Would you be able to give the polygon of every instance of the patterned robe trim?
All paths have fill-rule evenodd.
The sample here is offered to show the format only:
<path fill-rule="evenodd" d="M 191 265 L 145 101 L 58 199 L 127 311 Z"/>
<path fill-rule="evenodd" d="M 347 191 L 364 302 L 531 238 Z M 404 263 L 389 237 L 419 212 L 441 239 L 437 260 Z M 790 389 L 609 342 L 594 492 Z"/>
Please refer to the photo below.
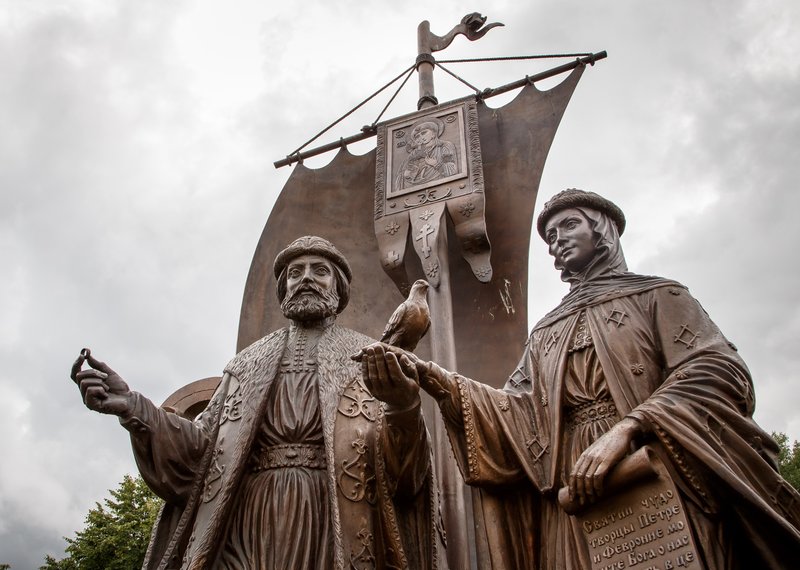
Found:
<path fill-rule="evenodd" d="M 338 500 L 338 487 L 336 479 L 334 437 L 335 426 L 339 401 L 346 386 L 361 375 L 360 365 L 346 357 L 334 360 L 334 355 L 347 355 L 354 354 L 362 347 L 374 342 L 371 338 L 341 326 L 334 325 L 320 338 L 318 349 L 319 398 L 328 467 L 328 484 L 334 534 L 335 560 L 337 569 L 345 570 L 345 559 L 350 560 L 345 554 L 341 517 Z"/>
<path fill-rule="evenodd" d="M 679 472 L 683 480 L 687 482 L 691 491 L 702 498 L 702 502 L 698 502 L 702 509 L 709 513 L 716 513 L 718 510 L 716 503 L 705 491 L 698 481 L 698 477 L 694 470 L 689 466 L 684 452 L 677 444 L 674 438 L 669 435 L 666 431 L 657 424 L 653 424 L 652 427 L 657 436 L 662 443 L 672 462 Z"/>
<path fill-rule="evenodd" d="M 408 568 L 408 563 L 403 546 L 395 510 L 391 501 L 393 493 L 389 486 L 389 479 L 383 458 L 382 437 L 385 426 L 385 404 L 381 403 L 378 412 L 378 420 L 376 428 L 376 445 L 375 464 L 376 478 L 378 482 L 378 493 L 380 500 L 389 505 L 385 512 L 384 523 L 390 543 L 387 547 L 386 566 L 391 567 Z M 394 555 L 391 560 L 389 553 Z"/>
<path fill-rule="evenodd" d="M 414 569 L 409 564 L 409 557 L 406 547 L 414 549 L 423 559 L 416 562 L 424 568 L 431 570 L 447 570 L 446 553 L 446 537 L 440 514 L 438 483 L 435 472 L 431 466 L 425 488 L 420 491 L 420 496 L 426 501 L 425 514 L 429 529 L 428 537 L 429 541 L 424 547 L 405 543 L 401 531 L 401 523 L 392 500 L 395 489 L 390 489 L 390 476 L 386 470 L 383 433 L 389 421 L 386 417 L 386 404 L 382 403 L 379 409 L 379 419 L 376 426 L 376 446 L 375 467 L 379 500 L 379 504 L 383 505 L 381 524 L 387 537 L 391 541 L 386 546 L 387 554 L 384 560 L 386 570 Z M 425 434 L 430 448 L 430 436 L 426 429 Z M 432 467 L 434 458 L 430 457 L 429 460 Z"/>
<path fill-rule="evenodd" d="M 224 531 L 225 511 L 231 508 L 234 494 L 242 474 L 248 467 L 247 459 L 256 434 L 252 423 L 264 415 L 267 388 L 277 374 L 281 356 L 286 346 L 289 329 L 284 328 L 265 337 L 239 353 L 225 368 L 225 375 L 208 408 L 194 421 L 209 427 L 209 444 L 205 450 L 185 506 L 168 506 L 163 509 L 155 528 L 144 566 L 145 570 L 170 570 L 181 567 L 185 570 L 206 570 L 212 565 Z M 328 483 L 334 539 L 334 569 L 349 570 L 350 555 L 345 549 L 335 465 L 337 457 L 352 440 L 344 438 L 337 444 L 335 437 L 336 420 L 343 419 L 350 422 L 355 420 L 337 413 L 343 391 L 361 377 L 361 367 L 346 357 L 375 340 L 348 329 L 333 324 L 320 338 L 318 348 L 319 393 L 328 473 Z M 224 476 L 219 482 L 220 488 L 209 502 L 201 502 L 213 454 L 223 437 L 232 445 L 224 450 Z M 388 512 L 394 515 L 393 530 L 383 525 L 384 532 L 401 539 L 400 525 L 390 498 L 386 498 L 370 518 L 374 532 L 379 532 Z M 222 423 L 220 415 L 226 400 L 237 392 L 245 397 L 234 396 L 243 411 Z M 207 524 L 201 534 L 188 536 L 199 518 Z M 402 540 L 398 541 L 395 556 L 401 560 L 405 557 Z M 431 511 L 431 536 L 435 536 L 435 511 Z M 376 484 L 385 486 L 385 466 Z M 377 418 L 362 414 L 364 422 L 374 422 Z M 368 403 L 377 413 L 378 401 Z M 435 568 L 435 550 L 432 562 L 427 568 Z M 185 562 L 179 562 L 182 554 Z"/>
<path fill-rule="evenodd" d="M 359 365 L 342 356 L 352 354 L 375 340 L 338 325 L 333 325 L 320 336 L 317 355 L 318 363 L 320 412 L 322 416 L 323 432 L 328 475 L 329 498 L 334 536 L 335 568 L 344 570 L 346 560 L 336 480 L 334 437 L 336 414 L 342 393 L 351 381 L 360 377 L 361 370 Z M 241 378 L 252 378 L 260 372 L 265 363 L 274 358 L 279 359 L 285 347 L 289 329 L 283 329 L 255 343 L 238 355 L 225 367 L 227 371 Z M 273 338 L 278 332 L 284 335 L 283 341 L 276 347 Z M 272 378 L 265 379 L 268 383 Z M 276 348 L 278 353 L 275 358 Z"/>
<path fill-rule="evenodd" d="M 464 482 L 469 484 L 479 478 L 478 455 L 475 438 L 475 428 L 471 405 L 472 399 L 468 384 L 462 376 L 454 374 L 457 383 L 461 405 L 464 432 L 465 434 L 468 472 Z"/>
<path fill-rule="evenodd" d="M 432 475 L 429 487 L 429 502 L 430 516 L 436 529 L 432 529 L 430 546 L 432 555 L 432 570 L 439 570 L 440 566 L 439 561 L 442 560 L 441 569 L 447 570 L 446 558 L 447 538 L 444 526 L 439 491 L 439 485 L 438 478 L 435 470 L 431 470 Z"/>

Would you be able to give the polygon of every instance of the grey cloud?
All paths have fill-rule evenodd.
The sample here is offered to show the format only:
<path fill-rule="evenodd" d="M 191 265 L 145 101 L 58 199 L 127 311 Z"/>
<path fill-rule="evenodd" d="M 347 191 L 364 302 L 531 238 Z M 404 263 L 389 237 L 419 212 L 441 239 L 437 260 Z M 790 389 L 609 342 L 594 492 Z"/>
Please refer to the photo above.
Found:
<path fill-rule="evenodd" d="M 0 420 L 0 456 L 15 458 L 15 470 L 0 470 L 0 556 L 16 568 L 33 568 L 64 545 L 60 537 L 79 529 L 87 509 L 134 468 L 124 430 L 112 418 L 86 412 L 65 373 L 81 346 L 88 345 L 141 391 L 157 402 L 186 382 L 218 373 L 234 350 L 241 295 L 249 263 L 268 211 L 290 170 L 274 171 L 270 165 L 413 61 L 416 24 L 426 16 L 440 34 L 467 12 L 453 2 L 379 5 L 351 14 L 335 7 L 306 6 L 300 19 L 289 5 L 253 13 L 261 25 L 263 90 L 252 93 L 245 105 L 208 116 L 202 94 L 192 89 L 192 70 L 176 45 L 176 29 L 187 22 L 194 3 L 100 3 L 94 12 L 66 2 L 62 10 L 39 4 L 40 11 L 0 28 L 0 124 L 0 254 L 5 272 L 0 284 L 0 358 L 0 391 L 8 408 Z M 643 3 L 632 0 L 610 4 L 575 2 L 502 3 L 486 14 L 507 24 L 477 43 L 456 40 L 446 56 L 458 57 L 607 49 L 610 57 L 586 71 L 556 137 L 542 182 L 541 200 L 565 186 L 583 186 L 609 195 L 623 206 L 631 221 L 624 240 L 632 269 L 685 280 L 752 366 L 766 428 L 800 430 L 796 407 L 785 394 L 796 390 L 798 324 L 797 271 L 793 249 L 800 237 L 791 216 L 797 206 L 798 68 L 786 54 L 798 47 L 783 22 L 797 19 L 797 8 L 778 2 Z M 544 314 L 565 291 L 537 238 L 533 238 L 532 319 Z M 549 65 L 453 67 L 480 87 L 496 85 Z M 350 135 L 375 117 L 380 104 L 330 135 Z M 442 100 L 465 92 L 440 73 L 436 83 Z M 394 113 L 414 107 L 416 87 L 410 85 Z M 205 41 L 221 50 L 226 38 L 209 36 Z"/>

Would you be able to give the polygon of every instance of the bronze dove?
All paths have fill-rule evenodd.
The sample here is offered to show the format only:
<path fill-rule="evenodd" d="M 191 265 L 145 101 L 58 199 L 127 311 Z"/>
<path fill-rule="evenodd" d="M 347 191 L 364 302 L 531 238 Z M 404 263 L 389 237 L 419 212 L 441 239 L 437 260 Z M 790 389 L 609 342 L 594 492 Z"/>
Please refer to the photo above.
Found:
<path fill-rule="evenodd" d="M 407 351 L 413 351 L 419 341 L 427 332 L 431 324 L 429 308 L 426 299 L 429 286 L 427 281 L 419 278 L 412 286 L 407 299 L 399 305 L 390 318 L 380 340 L 385 343 L 401 348 Z"/>

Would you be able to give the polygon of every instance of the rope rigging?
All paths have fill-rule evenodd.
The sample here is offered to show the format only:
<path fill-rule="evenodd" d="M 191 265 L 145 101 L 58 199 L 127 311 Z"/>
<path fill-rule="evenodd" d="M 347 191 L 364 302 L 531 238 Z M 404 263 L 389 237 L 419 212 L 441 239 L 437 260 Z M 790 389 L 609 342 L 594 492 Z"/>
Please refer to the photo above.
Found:
<path fill-rule="evenodd" d="M 456 59 L 438 61 L 427 53 L 421 61 L 419 57 L 414 63 L 315 135 L 281 160 L 275 162 L 274 166 L 278 168 L 297 162 L 301 163 L 304 159 L 369 138 L 377 132 L 376 126 L 381 118 L 411 77 L 422 61 L 433 64 L 474 91 L 474 96 L 482 100 L 563 72 L 578 66 L 587 64 L 594 65 L 595 61 L 606 57 L 606 51 L 596 53 L 589 52 L 581 53 L 553 54 Z M 540 59 L 557 59 L 559 58 L 576 58 L 574 62 L 560 66 L 544 72 L 530 76 L 526 75 L 524 79 L 495 88 L 479 89 L 441 64 L 445 63 L 449 64 L 529 60 Z M 305 148 L 331 129 L 402 78 L 403 80 L 372 123 L 364 126 L 358 134 L 303 152 Z"/>

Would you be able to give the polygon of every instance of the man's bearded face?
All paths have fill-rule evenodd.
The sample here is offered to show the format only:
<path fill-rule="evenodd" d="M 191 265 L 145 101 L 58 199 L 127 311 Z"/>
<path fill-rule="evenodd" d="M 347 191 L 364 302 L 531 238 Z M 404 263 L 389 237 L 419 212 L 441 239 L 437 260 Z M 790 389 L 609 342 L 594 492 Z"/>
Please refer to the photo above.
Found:
<path fill-rule="evenodd" d="M 287 268 L 286 294 L 281 304 L 281 309 L 287 318 L 298 321 L 307 321 L 318 320 L 335 315 L 340 300 L 336 290 L 336 279 L 331 262 L 322 256 L 314 255 L 303 255 L 292 260 Z"/>

